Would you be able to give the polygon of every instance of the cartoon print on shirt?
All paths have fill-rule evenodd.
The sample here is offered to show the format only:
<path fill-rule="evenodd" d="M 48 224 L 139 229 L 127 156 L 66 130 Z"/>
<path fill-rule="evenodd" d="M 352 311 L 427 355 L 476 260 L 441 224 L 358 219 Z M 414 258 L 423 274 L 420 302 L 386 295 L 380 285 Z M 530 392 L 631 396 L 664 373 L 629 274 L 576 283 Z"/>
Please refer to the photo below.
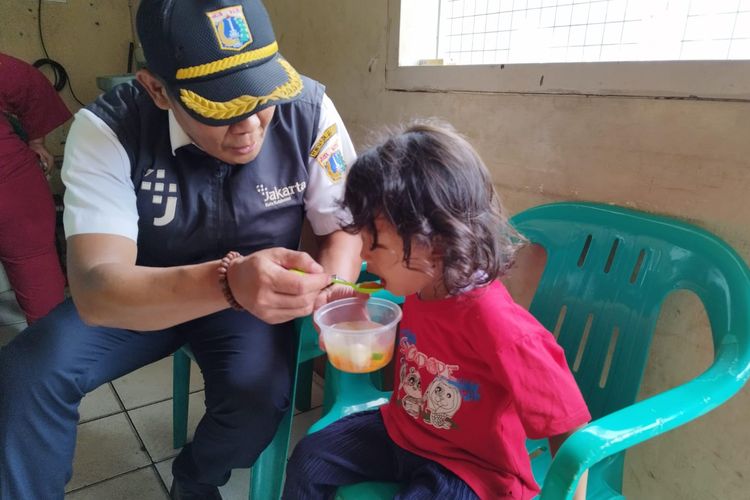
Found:
<path fill-rule="evenodd" d="M 446 378 L 438 376 L 434 378 L 428 387 L 424 396 L 426 404 L 422 414 L 423 421 L 437 428 L 448 429 L 456 428 L 457 426 L 451 418 L 457 412 L 461 405 L 462 399 L 459 389 Z"/>
<path fill-rule="evenodd" d="M 408 329 L 402 329 L 400 333 L 399 345 L 400 359 L 400 377 L 397 398 L 401 396 L 403 388 L 404 399 L 397 399 L 406 412 L 417 420 L 421 417 L 423 421 L 437 428 L 448 429 L 458 428 L 452 418 L 460 407 L 463 398 L 460 386 L 461 382 L 456 378 L 455 373 L 460 370 L 458 365 L 446 363 L 419 350 L 416 344 L 416 335 Z M 421 388 L 422 370 L 434 377 L 424 394 Z"/>
<path fill-rule="evenodd" d="M 423 397 L 421 387 L 421 377 L 419 373 L 413 366 L 408 368 L 407 374 L 407 364 L 403 358 L 401 358 L 399 396 L 403 390 L 404 396 L 399 401 L 406 412 L 416 419 L 420 414 L 423 401 Z"/>

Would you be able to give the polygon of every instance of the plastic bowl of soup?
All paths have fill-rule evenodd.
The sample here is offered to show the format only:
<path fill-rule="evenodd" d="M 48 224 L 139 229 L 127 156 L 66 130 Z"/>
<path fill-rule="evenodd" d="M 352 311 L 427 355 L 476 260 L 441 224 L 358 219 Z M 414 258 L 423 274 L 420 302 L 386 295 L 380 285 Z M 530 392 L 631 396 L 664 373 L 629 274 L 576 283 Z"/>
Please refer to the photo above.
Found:
<path fill-rule="evenodd" d="M 366 373 L 375 371 L 385 366 L 392 358 L 394 349 L 396 329 L 402 315 L 400 307 L 391 301 L 375 298 L 364 300 L 356 298 L 347 298 L 330 302 L 316 311 L 313 318 L 320 330 L 329 360 L 333 366 L 342 371 L 353 373 Z"/>

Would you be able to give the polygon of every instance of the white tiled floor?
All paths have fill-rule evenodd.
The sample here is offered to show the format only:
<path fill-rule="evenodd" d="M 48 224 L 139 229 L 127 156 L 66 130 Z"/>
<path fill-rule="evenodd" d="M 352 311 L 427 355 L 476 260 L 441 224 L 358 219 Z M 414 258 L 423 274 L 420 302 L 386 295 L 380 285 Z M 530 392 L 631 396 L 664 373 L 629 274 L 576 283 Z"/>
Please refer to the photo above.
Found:
<path fill-rule="evenodd" d="M 101 387 L 85 397 L 81 405 L 73 477 L 66 488 L 66 500 L 130 500 L 167 500 L 172 477 L 171 464 L 178 451 L 171 446 L 172 424 L 171 406 L 172 388 L 172 365 L 171 357 L 150 365 Z M 291 449 L 313 423 L 320 417 L 322 397 L 321 381 L 316 377 L 313 387 L 312 410 L 294 416 Z M 190 437 L 204 411 L 203 381 L 197 366 L 193 363 L 191 374 L 191 388 L 188 431 Z M 220 491 L 225 500 L 243 500 L 248 498 L 250 470 L 234 470 L 231 479 Z"/>

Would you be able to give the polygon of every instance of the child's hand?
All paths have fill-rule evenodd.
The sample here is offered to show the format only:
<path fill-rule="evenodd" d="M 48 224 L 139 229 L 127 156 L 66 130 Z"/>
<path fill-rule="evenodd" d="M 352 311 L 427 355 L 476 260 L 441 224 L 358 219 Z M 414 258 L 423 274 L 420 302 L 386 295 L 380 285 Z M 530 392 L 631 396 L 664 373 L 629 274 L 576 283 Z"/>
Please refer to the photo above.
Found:
<path fill-rule="evenodd" d="M 357 292 L 350 287 L 344 285 L 334 284 L 322 289 L 315 301 L 314 310 L 316 310 L 326 304 L 335 300 L 353 297 L 361 298 L 364 300 L 368 299 L 368 295 Z"/>

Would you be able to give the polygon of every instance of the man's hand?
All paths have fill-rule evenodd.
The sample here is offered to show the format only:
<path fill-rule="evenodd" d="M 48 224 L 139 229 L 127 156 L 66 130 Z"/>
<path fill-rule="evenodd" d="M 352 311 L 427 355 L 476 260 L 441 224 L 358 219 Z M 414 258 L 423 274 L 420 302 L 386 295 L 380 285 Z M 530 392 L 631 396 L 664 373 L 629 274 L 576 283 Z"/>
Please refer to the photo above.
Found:
<path fill-rule="evenodd" d="M 330 275 L 307 253 L 280 248 L 272 248 L 256 252 L 233 262 L 227 275 L 229 286 L 237 302 L 258 318 L 270 324 L 282 323 L 312 313 L 321 290 L 330 284 Z M 303 275 L 289 271 L 293 268 L 301 270 L 308 274 Z"/>

